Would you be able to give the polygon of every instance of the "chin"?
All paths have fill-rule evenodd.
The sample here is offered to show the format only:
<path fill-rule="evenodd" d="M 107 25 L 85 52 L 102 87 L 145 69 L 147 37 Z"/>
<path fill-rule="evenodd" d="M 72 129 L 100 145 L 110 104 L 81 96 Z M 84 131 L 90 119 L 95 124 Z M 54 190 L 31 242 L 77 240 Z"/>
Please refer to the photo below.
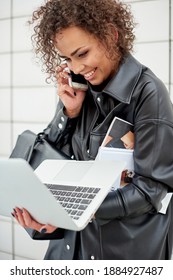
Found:
<path fill-rule="evenodd" d="M 101 84 L 97 82 L 90 82 L 91 85 L 96 86 Z"/>
<path fill-rule="evenodd" d="M 90 81 L 90 84 L 94 86 L 98 86 L 102 84 L 104 81 L 105 80 L 92 80 L 94 81 Z"/>

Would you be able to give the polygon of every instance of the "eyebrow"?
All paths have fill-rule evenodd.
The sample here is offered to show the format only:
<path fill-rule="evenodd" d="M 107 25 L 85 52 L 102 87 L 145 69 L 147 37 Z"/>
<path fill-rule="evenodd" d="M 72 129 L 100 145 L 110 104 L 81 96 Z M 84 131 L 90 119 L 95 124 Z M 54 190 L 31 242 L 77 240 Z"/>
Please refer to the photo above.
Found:
<path fill-rule="evenodd" d="M 82 47 L 79 48 L 75 50 L 75 51 L 70 54 L 70 56 L 74 56 Z M 59 57 L 62 59 L 66 59 L 67 57 L 59 54 Z"/>

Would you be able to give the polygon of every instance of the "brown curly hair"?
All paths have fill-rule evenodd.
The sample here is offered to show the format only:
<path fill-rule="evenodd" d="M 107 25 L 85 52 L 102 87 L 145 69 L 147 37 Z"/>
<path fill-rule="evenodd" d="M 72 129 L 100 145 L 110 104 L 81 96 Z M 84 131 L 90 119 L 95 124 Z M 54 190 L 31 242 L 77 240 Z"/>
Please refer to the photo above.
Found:
<path fill-rule="evenodd" d="M 133 30 L 135 26 L 133 17 L 130 11 L 130 6 L 117 0 L 47 0 L 46 4 L 40 7 L 35 11 L 33 12 L 32 19 L 29 23 L 31 24 L 35 24 L 32 39 L 36 54 L 40 57 L 43 64 L 44 70 L 49 76 L 49 78 L 55 76 L 57 65 L 60 65 L 60 60 L 54 43 L 55 35 L 63 29 L 73 26 L 79 27 L 95 36 L 107 49 L 108 54 L 113 58 L 118 54 L 122 58 L 128 53 L 133 50 L 133 44 L 135 37 Z M 113 36 L 112 26 L 118 31 L 118 41 L 116 42 Z M 112 44 L 110 44 L 110 38 L 112 38 Z"/>

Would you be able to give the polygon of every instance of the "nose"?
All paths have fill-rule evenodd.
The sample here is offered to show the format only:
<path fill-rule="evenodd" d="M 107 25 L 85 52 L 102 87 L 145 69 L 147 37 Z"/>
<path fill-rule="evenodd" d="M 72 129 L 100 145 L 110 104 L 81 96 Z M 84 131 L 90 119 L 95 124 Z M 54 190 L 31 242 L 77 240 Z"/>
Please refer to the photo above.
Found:
<path fill-rule="evenodd" d="M 70 69 L 71 70 L 76 74 L 80 74 L 83 70 L 84 69 L 84 65 L 80 64 L 82 63 L 75 62 L 71 62 Z"/>

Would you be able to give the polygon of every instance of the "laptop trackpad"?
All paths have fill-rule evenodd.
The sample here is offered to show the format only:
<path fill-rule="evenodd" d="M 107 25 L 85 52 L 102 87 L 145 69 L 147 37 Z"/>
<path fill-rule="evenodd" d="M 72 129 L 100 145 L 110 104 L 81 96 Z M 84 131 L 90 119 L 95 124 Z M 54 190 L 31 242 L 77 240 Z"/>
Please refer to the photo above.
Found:
<path fill-rule="evenodd" d="M 87 162 L 83 165 L 77 164 L 76 163 L 76 168 L 74 171 L 74 162 L 70 162 L 66 164 L 65 165 L 58 173 L 54 178 L 55 182 L 57 180 L 64 181 L 68 181 L 66 180 L 73 181 L 80 181 L 88 171 L 91 168 L 92 164 L 93 163 Z"/>

